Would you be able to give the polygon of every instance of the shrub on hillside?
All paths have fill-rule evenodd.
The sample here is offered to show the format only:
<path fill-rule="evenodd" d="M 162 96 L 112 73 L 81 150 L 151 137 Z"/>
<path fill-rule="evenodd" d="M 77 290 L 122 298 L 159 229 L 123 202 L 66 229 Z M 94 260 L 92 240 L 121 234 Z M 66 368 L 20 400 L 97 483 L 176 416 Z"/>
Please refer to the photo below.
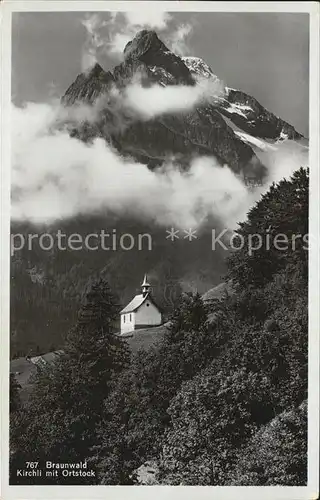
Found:
<path fill-rule="evenodd" d="M 257 432 L 245 448 L 241 450 L 237 464 L 228 481 L 228 485 L 283 486 L 302 486 L 307 484 L 307 402 L 305 401 L 297 408 L 282 413 Z"/>
<path fill-rule="evenodd" d="M 228 277 L 243 290 L 251 285 L 257 287 L 262 286 L 272 280 L 273 276 L 289 265 L 299 268 L 305 277 L 308 273 L 308 264 L 307 243 L 304 239 L 308 233 L 309 222 L 308 218 L 309 184 L 309 175 L 307 169 L 301 168 L 288 179 L 283 179 L 277 185 L 273 184 L 257 203 L 248 212 L 247 221 L 240 223 L 240 227 L 236 232 L 244 242 L 242 248 L 233 252 L 228 261 Z M 277 246 L 282 250 L 276 248 L 274 244 L 275 240 L 281 234 L 288 238 L 288 245 L 278 242 Z M 250 237 L 253 238 L 253 245 L 257 244 L 260 235 L 262 242 L 261 248 L 250 252 Z M 270 245 L 266 244 L 269 237 Z"/>

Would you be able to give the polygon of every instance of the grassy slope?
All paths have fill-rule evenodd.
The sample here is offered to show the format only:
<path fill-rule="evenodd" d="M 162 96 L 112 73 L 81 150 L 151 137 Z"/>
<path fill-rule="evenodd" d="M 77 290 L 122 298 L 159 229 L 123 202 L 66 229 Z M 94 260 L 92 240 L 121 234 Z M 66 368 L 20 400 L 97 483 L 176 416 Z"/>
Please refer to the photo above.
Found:
<path fill-rule="evenodd" d="M 121 336 L 129 345 L 132 352 L 135 353 L 142 349 L 147 349 L 153 346 L 156 346 L 158 342 L 162 339 L 167 329 L 166 324 L 160 326 L 141 329 L 138 329 L 132 332 L 125 334 Z"/>

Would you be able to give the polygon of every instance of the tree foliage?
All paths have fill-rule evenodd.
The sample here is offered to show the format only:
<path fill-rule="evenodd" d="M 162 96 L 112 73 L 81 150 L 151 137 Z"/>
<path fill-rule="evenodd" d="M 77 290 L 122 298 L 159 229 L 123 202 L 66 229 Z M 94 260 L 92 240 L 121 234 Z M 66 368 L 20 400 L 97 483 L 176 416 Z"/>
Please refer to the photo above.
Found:
<path fill-rule="evenodd" d="M 105 419 L 100 430 L 100 444 L 97 448 L 96 462 L 105 484 L 125 484 L 133 482 L 132 471 L 145 461 L 158 455 L 162 445 L 162 437 L 170 419 L 167 410 L 172 398 L 180 388 L 183 381 L 190 378 L 206 365 L 207 360 L 212 358 L 215 349 L 213 339 L 208 330 L 207 317 L 207 309 L 199 294 L 185 294 L 172 316 L 169 329 L 158 349 L 138 352 L 130 367 L 119 376 L 114 385 L 114 389 L 105 403 Z M 121 429 L 121 433 L 117 433 L 115 429 Z"/>
<path fill-rule="evenodd" d="M 20 398 L 19 391 L 21 388 L 20 384 L 18 383 L 14 374 L 10 372 L 10 384 L 9 388 L 10 394 L 10 413 L 14 413 L 15 412 L 20 408 L 21 404 Z"/>
<path fill-rule="evenodd" d="M 227 481 L 231 485 L 267 485 L 291 486 L 307 484 L 307 403 L 305 400 L 299 407 L 283 412 L 257 431 L 257 432 L 240 453 L 235 467 Z"/>
<path fill-rule="evenodd" d="M 228 261 L 228 276 L 243 289 L 251 285 L 257 287 L 265 284 L 271 280 L 274 275 L 289 266 L 299 270 L 306 277 L 308 273 L 307 263 L 308 231 L 309 222 L 308 218 L 309 182 L 308 170 L 302 168 L 293 174 L 292 179 L 284 179 L 277 184 L 273 184 L 269 189 L 249 212 L 247 221 L 240 223 L 240 228 L 236 231 L 240 241 L 241 237 L 244 243 L 241 249 L 233 252 Z M 262 243 L 259 249 L 250 251 L 250 236 L 253 246 L 258 246 L 260 236 Z"/>
<path fill-rule="evenodd" d="M 161 481 L 165 484 L 185 484 L 218 485 L 228 484 L 228 477 L 242 484 L 304 484 L 306 475 L 305 424 L 297 409 L 307 396 L 308 312 L 307 265 L 307 253 L 299 237 L 295 248 L 291 246 L 286 250 L 267 249 L 265 244 L 250 255 L 248 244 L 250 234 L 258 234 L 265 238 L 267 228 L 286 234 L 289 241 L 295 235 L 306 235 L 308 227 L 308 172 L 301 169 L 289 180 L 284 180 L 271 188 L 248 214 L 248 220 L 240 225 L 239 233 L 247 243 L 242 250 L 235 251 L 228 261 L 229 271 L 228 276 L 237 292 L 231 296 L 226 296 L 216 308 L 211 330 L 218 352 L 211 364 L 186 383 L 171 401 L 168 411 L 171 417 L 164 436 L 160 465 Z M 275 428 L 279 429 L 268 445 L 261 442 Z M 248 461 L 255 470 L 254 478 L 244 472 Z M 287 432 L 289 442 L 282 455 L 280 449 Z M 272 470 L 271 459 L 273 451 L 276 455 L 276 466 Z M 247 450 L 246 460 L 238 462 L 243 450 Z M 289 432 L 292 418 L 295 426 L 293 434 Z M 238 479 L 231 472 L 239 466 Z M 286 410 L 293 416 L 286 420 Z M 291 460 L 294 466 L 288 467 Z"/>
<path fill-rule="evenodd" d="M 205 302 L 199 294 L 183 294 L 179 301 L 175 300 L 168 331 L 158 346 L 131 356 L 124 342 L 113 333 L 119 307 L 106 282 L 101 280 L 93 284 L 82 305 L 75 325 L 66 338 L 64 352 L 55 364 L 37 374 L 32 395 L 27 408 L 15 411 L 12 428 L 12 471 L 31 454 L 44 460 L 49 456 L 57 461 L 87 460 L 96 470 L 98 484 L 137 484 L 136 469 L 147 461 L 155 461 L 159 466 L 159 480 L 162 484 L 223 485 L 301 485 L 306 483 L 306 413 L 308 358 L 308 255 L 303 238 L 308 228 L 308 172 L 300 168 L 291 178 L 273 186 L 249 212 L 247 221 L 241 224 L 238 232 L 246 243 L 242 249 L 234 252 L 228 261 L 228 276 L 234 292 Z M 290 244 L 284 251 L 262 244 L 261 248 L 249 252 L 249 236 L 255 234 L 265 238 L 267 233 L 273 237 L 278 233 L 286 234 Z"/>
<path fill-rule="evenodd" d="M 112 380 L 129 364 L 130 358 L 128 349 L 123 341 L 113 333 L 113 322 L 119 309 L 107 283 L 102 280 L 94 284 L 86 296 L 79 313 L 78 323 L 67 337 L 64 351 L 53 365 L 39 370 L 34 382 L 35 386 L 28 405 L 23 413 L 12 437 L 16 460 L 19 464 L 26 457 L 37 456 L 40 461 L 49 457 L 54 462 L 71 462 L 84 461 L 90 458 L 90 450 L 97 442 L 96 428 L 101 420 L 104 399 L 109 395 Z"/>

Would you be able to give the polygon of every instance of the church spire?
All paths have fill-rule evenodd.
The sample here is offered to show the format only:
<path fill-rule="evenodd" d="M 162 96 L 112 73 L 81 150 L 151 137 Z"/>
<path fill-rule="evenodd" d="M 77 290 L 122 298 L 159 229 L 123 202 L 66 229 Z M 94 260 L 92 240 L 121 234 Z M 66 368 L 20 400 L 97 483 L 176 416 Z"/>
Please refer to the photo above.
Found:
<path fill-rule="evenodd" d="M 142 293 L 144 296 L 148 293 L 150 292 L 151 288 L 150 284 L 149 284 L 147 279 L 147 275 L 145 273 L 143 282 L 141 286 L 142 288 Z"/>

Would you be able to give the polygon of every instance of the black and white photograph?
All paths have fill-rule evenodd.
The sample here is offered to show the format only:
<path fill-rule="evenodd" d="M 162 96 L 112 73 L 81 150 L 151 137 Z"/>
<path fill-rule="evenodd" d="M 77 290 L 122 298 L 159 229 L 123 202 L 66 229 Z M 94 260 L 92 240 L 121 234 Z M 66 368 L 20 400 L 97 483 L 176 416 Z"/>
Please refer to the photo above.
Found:
<path fill-rule="evenodd" d="M 2 293 L 2 344 L 8 343 L 5 363 L 8 452 L 4 455 L 8 486 L 4 498 L 44 498 L 31 487 L 47 487 L 53 493 L 65 485 L 71 488 L 64 498 L 76 498 L 81 486 L 111 487 L 136 486 L 142 489 L 118 489 L 117 498 L 148 498 L 162 487 L 199 487 L 187 498 L 216 496 L 215 487 L 232 488 L 234 498 L 306 499 L 318 498 L 319 350 L 319 317 L 316 311 L 319 291 L 318 237 L 319 163 L 311 148 L 318 148 L 318 112 L 313 90 L 319 80 L 312 80 L 314 47 L 311 34 L 312 19 L 319 24 L 318 2 L 295 2 L 301 9 L 276 10 L 268 1 L 266 9 L 231 10 L 222 2 L 195 2 L 126 2 L 94 2 L 47 2 L 48 9 L 26 2 L 2 4 L 11 14 L 6 19 L 6 54 L 2 66 L 8 74 L 8 101 L 2 121 L 2 177 L 7 188 L 1 218 L 6 218 L 8 257 L 2 259 L 3 284 Z M 261 487 L 252 496 L 239 487 Z M 179 488 L 172 489 L 167 498 L 179 498 Z"/>

